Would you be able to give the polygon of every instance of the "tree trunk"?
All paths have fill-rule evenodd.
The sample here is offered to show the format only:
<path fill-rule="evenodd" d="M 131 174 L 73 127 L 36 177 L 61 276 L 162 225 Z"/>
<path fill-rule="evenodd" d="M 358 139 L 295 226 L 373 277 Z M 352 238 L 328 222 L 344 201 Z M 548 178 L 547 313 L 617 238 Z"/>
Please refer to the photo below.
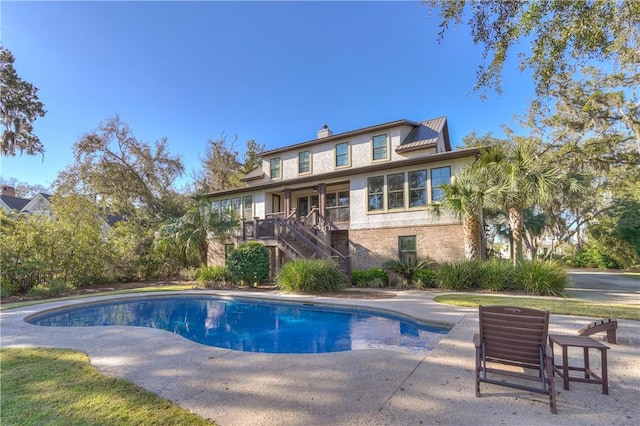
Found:
<path fill-rule="evenodd" d="M 522 260 L 523 256 L 523 244 L 522 240 L 523 224 L 523 211 L 520 209 L 512 207 L 509 207 L 508 211 L 509 219 L 511 230 L 513 237 L 513 260 L 514 264 Z"/>
<path fill-rule="evenodd" d="M 480 225 L 477 217 L 470 217 L 463 220 L 464 249 L 466 259 L 480 259 Z"/>

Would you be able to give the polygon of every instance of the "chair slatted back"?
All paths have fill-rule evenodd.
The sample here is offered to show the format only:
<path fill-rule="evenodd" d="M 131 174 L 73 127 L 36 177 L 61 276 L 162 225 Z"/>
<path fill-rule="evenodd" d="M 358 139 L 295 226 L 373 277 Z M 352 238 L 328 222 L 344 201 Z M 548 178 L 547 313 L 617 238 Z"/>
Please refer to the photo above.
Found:
<path fill-rule="evenodd" d="M 540 361 L 540 347 L 544 351 L 546 347 L 549 319 L 549 312 L 527 308 L 504 306 L 479 306 L 479 325 L 480 337 L 484 345 L 484 353 L 487 360 L 493 360 L 509 364 L 538 368 Z"/>

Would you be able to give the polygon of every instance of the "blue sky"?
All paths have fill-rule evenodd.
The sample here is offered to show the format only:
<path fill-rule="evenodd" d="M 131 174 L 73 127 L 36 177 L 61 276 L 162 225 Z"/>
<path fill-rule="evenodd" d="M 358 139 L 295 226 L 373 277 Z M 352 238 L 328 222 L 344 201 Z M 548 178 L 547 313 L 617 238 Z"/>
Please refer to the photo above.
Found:
<path fill-rule="evenodd" d="M 524 115 L 534 92 L 530 76 L 519 72 L 514 59 L 506 64 L 502 96 L 490 92 L 487 101 L 473 90 L 478 67 L 482 62 L 481 47 L 474 46 L 466 26 L 449 31 L 441 44 L 437 42 L 440 20 L 417 1 L 385 2 L 1 2 L 2 45 L 13 52 L 19 77 L 34 84 L 48 114 L 35 122 L 35 131 L 46 148 L 45 156 L 2 158 L 1 177 L 47 186 L 71 163 L 74 142 L 108 118 L 118 113 L 140 140 L 150 143 L 167 136 L 171 153 L 182 156 L 187 170 L 183 182 L 198 168 L 208 139 L 217 139 L 224 131 L 229 141 L 238 134 L 237 148 L 242 148 L 246 140 L 253 139 L 271 149 L 314 139 L 324 123 L 337 133 L 403 118 L 416 121 L 447 115 L 454 147 L 469 133 L 502 135 L 501 124 L 517 127 L 514 115 Z"/>

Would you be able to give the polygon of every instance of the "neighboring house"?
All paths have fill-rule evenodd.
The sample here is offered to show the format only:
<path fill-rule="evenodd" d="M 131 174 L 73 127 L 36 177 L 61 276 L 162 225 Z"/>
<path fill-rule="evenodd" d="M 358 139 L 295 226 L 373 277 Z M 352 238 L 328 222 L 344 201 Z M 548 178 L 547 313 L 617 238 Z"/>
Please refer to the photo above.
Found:
<path fill-rule="evenodd" d="M 28 199 L 16 197 L 15 190 L 13 187 L 7 186 L 3 186 L 0 198 L 0 207 L 8 211 L 12 211 L 20 213 L 37 214 L 43 214 L 50 215 L 51 211 L 51 203 L 50 201 L 51 195 L 42 193 L 38 194 L 32 198 Z"/>
<path fill-rule="evenodd" d="M 30 199 L 20 198 L 15 196 L 15 188 L 8 186 L 3 186 L 0 198 L 0 208 L 18 213 L 51 215 L 51 194 L 40 193 Z M 109 235 L 110 230 L 116 223 L 125 219 L 124 217 L 107 213 L 106 219 L 102 219 L 103 223 L 101 229 L 105 236 Z"/>
<path fill-rule="evenodd" d="M 274 271 L 289 258 L 312 257 L 331 257 L 340 262 L 346 271 L 380 266 L 383 262 L 404 256 L 418 258 L 430 257 L 438 261 L 464 258 L 462 227 L 459 219 L 451 215 L 437 214 L 431 206 L 443 197 L 438 184 L 448 183 L 476 158 L 479 148 L 452 151 L 446 116 L 421 122 L 401 120 L 381 124 L 334 135 L 326 125 L 318 133 L 316 139 L 268 151 L 262 154 L 262 166 L 244 176 L 246 187 L 209 193 L 206 197 L 214 210 L 234 211 L 243 221 L 236 239 L 225 242 L 211 240 L 209 258 L 210 264 L 221 264 L 230 249 L 245 241 L 255 239 L 264 243 L 269 248 Z"/>

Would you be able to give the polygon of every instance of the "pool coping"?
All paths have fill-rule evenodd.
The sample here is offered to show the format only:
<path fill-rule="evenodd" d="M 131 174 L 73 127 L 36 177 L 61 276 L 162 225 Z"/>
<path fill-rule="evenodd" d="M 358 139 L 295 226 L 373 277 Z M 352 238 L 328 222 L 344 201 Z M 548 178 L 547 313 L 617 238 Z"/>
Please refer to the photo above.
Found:
<path fill-rule="evenodd" d="M 596 385 L 572 384 L 570 391 L 563 391 L 560 380 L 556 380 L 559 415 L 551 415 L 543 396 L 483 384 L 483 398 L 475 398 L 473 388 L 473 348 L 471 337 L 477 330 L 477 313 L 475 309 L 459 308 L 432 302 L 436 292 L 408 291 L 395 292 L 385 289 L 385 293 L 394 293 L 396 297 L 388 299 L 340 299 L 315 296 L 220 290 L 193 290 L 174 293 L 298 302 L 313 301 L 314 303 L 379 309 L 416 320 L 450 324 L 455 327 L 427 354 L 410 354 L 371 349 L 323 354 L 269 354 L 240 352 L 205 346 L 165 331 L 138 327 L 98 327 L 100 331 L 82 330 L 66 333 L 28 324 L 22 321 L 27 315 L 50 308 L 87 303 L 91 301 L 170 294 L 174 292 L 131 293 L 60 301 L 0 311 L 0 347 L 43 346 L 73 348 L 87 353 L 93 365 L 106 374 L 131 381 L 223 426 L 275 424 L 298 425 L 329 424 L 360 425 L 381 424 L 485 424 L 508 423 L 529 424 L 637 424 L 640 417 L 640 372 L 636 364 L 640 356 L 640 322 L 619 320 L 618 345 L 609 345 L 610 395 L 602 395 Z M 592 318 L 551 315 L 550 333 L 574 333 Z"/>

